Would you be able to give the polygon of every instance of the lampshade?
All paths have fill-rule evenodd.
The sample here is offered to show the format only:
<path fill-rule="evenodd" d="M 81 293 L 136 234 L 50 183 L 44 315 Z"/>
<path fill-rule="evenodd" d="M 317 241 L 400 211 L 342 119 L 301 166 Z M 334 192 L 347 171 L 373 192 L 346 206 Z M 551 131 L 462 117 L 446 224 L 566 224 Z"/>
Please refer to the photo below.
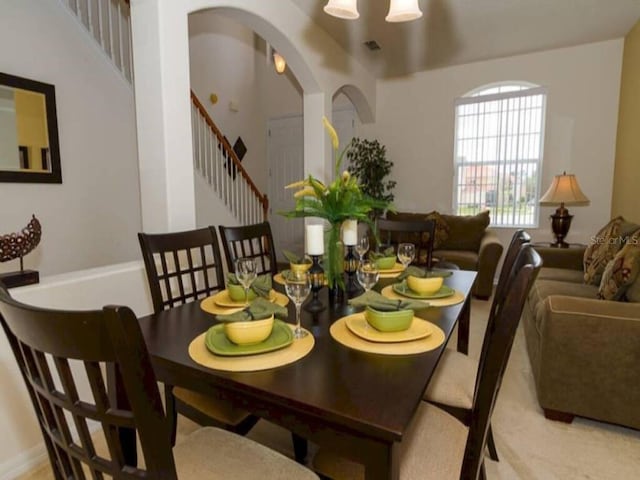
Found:
<path fill-rule="evenodd" d="M 388 22 L 401 22 L 408 21 L 420 18 L 423 14 L 418 5 L 418 0 L 390 0 L 390 6 L 389 11 L 385 19 Z"/>
<path fill-rule="evenodd" d="M 359 13 L 357 9 L 357 0 L 329 0 L 325 6 L 323 10 L 328 14 L 338 18 L 347 19 L 355 19 L 359 18 Z"/>
<path fill-rule="evenodd" d="M 552 184 L 544 195 L 539 200 L 540 205 L 549 206 L 561 204 L 570 205 L 589 205 L 590 201 L 581 190 L 576 179 L 575 175 L 563 173 L 562 175 L 556 175 L 553 180 Z"/>
<path fill-rule="evenodd" d="M 273 58 L 275 69 L 278 74 L 282 74 L 285 70 L 286 66 L 286 62 L 284 58 L 278 53 L 275 50 L 273 53 Z"/>

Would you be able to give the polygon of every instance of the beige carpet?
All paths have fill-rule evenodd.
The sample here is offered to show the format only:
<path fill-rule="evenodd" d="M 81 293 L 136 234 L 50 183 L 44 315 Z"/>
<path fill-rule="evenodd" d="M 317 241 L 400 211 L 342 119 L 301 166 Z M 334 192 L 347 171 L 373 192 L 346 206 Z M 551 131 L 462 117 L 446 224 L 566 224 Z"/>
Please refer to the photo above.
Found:
<path fill-rule="evenodd" d="M 640 478 L 640 431 L 633 430 L 578 418 L 570 425 L 546 420 L 537 402 L 523 335 L 521 328 L 517 336 L 493 418 L 493 426 L 500 462 L 486 461 L 487 478 L 491 480 L 634 480 Z M 289 456 L 293 456 L 289 432 L 262 420 L 248 435 L 254 439 Z M 471 336 L 470 355 L 478 358 L 490 303 L 474 300 L 472 306 Z M 23 476 L 19 480 L 53 480 L 49 465 L 44 465 Z M 198 426 L 180 416 L 178 441 Z M 453 338 L 450 345 L 456 345 Z"/>

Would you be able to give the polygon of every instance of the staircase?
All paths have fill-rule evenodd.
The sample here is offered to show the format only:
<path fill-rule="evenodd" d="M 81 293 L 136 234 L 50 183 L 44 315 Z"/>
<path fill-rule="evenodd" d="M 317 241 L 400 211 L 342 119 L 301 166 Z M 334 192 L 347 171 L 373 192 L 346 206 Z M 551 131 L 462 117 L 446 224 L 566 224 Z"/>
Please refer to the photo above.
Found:
<path fill-rule="evenodd" d="M 267 221 L 268 207 L 267 195 L 260 192 L 240 162 L 236 154 L 224 136 L 208 114 L 202 104 L 191 90 L 194 169 L 202 176 L 239 223 L 243 225 Z M 131 22 L 129 0 L 59 0 L 73 15 L 91 36 L 111 63 L 129 83 L 133 85 L 133 68 L 131 42 Z"/>

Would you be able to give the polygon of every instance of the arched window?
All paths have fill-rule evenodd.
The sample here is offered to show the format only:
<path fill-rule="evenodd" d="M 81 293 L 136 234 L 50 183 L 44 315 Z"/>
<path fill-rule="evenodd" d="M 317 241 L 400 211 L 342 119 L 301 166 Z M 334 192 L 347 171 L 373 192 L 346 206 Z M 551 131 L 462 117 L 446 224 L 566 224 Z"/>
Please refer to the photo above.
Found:
<path fill-rule="evenodd" d="M 544 142 L 546 91 L 544 87 L 522 82 L 511 82 L 501 84 L 485 85 L 456 100 L 455 107 L 455 132 L 454 157 L 455 167 L 453 208 L 458 215 L 471 215 L 489 208 L 492 226 L 502 227 L 538 227 L 538 204 L 541 166 Z"/>

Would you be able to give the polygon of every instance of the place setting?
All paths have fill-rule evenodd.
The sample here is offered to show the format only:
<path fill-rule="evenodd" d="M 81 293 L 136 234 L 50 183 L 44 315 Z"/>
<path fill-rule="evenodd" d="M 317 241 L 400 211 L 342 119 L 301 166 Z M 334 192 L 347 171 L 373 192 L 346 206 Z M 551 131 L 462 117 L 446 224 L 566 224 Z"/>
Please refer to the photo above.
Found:
<path fill-rule="evenodd" d="M 432 269 L 428 270 L 415 266 L 409 266 L 396 277 L 398 281 L 381 289 L 381 294 L 387 298 L 396 300 L 411 299 L 428 301 L 431 306 L 438 307 L 455 305 L 465 300 L 464 294 L 444 284 L 444 279 L 452 275 L 453 271 L 441 269 Z"/>
<path fill-rule="evenodd" d="M 271 290 L 271 279 L 269 275 L 257 276 L 254 259 L 242 258 L 236 261 L 236 274 L 229 274 L 227 281 L 227 289 L 203 300 L 200 307 L 205 311 L 214 314 L 218 323 L 196 337 L 189 345 L 189 355 L 198 364 L 214 369 L 230 371 L 258 371 L 290 364 L 302 358 L 311 351 L 315 343 L 314 336 L 300 325 L 300 307 L 310 293 L 311 288 L 309 278 L 306 272 L 289 272 L 284 277 L 287 296 Z M 285 322 L 288 316 L 287 305 L 290 299 L 294 303 L 296 312 L 296 325 Z"/>
<path fill-rule="evenodd" d="M 347 347 L 365 352 L 392 355 L 400 355 L 422 353 L 439 347 L 445 341 L 445 334 L 437 325 L 415 316 L 415 311 L 431 307 L 428 302 L 414 299 L 391 299 L 371 290 L 378 280 L 379 271 L 375 262 L 362 261 L 357 270 L 357 280 L 365 290 L 364 294 L 348 301 L 350 305 L 364 310 L 338 319 L 330 328 L 332 338 Z"/>
<path fill-rule="evenodd" d="M 238 311 L 247 307 L 249 303 L 259 297 L 284 307 L 290 302 L 286 295 L 276 291 L 272 287 L 272 280 L 269 274 L 257 275 L 254 268 L 255 264 L 254 259 L 239 259 L 236 263 L 236 273 L 228 273 L 225 289 L 203 300 L 200 305 L 203 310 L 214 315 L 224 315 Z"/>

